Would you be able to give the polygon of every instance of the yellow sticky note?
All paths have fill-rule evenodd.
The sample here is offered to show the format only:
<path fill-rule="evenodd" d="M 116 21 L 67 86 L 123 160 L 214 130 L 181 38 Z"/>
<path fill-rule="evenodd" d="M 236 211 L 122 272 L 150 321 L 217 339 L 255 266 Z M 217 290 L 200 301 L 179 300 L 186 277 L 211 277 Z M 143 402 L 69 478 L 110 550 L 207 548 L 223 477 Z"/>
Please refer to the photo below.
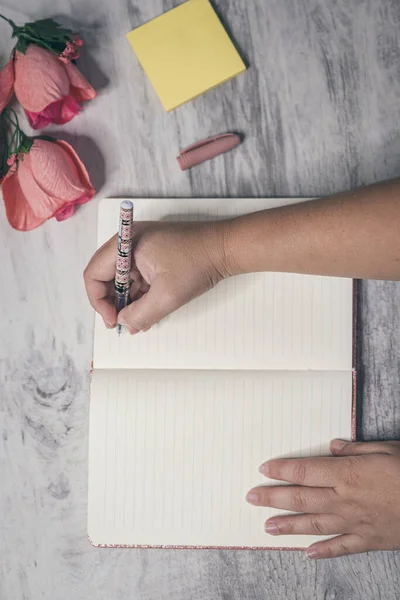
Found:
<path fill-rule="evenodd" d="M 147 74 L 165 109 L 169 111 L 213 88 L 245 71 L 246 67 L 208 0 L 190 0 L 130 32 L 127 37 L 141 64 Z"/>

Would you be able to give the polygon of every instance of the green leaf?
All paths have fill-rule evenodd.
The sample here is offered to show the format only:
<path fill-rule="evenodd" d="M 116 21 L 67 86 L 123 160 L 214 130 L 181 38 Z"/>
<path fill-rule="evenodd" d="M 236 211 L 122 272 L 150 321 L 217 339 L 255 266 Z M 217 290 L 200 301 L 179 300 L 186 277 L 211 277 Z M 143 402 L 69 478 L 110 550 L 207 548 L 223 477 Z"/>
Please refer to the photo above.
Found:
<path fill-rule="evenodd" d="M 13 30 L 13 37 L 17 37 L 18 41 L 16 45 L 15 49 L 24 54 L 25 54 L 30 43 L 36 44 L 59 55 L 64 51 L 68 42 L 73 42 L 74 35 L 71 30 L 63 27 L 58 23 L 52 19 L 42 19 L 37 21 L 25 23 L 24 27 L 17 27 L 12 22 Z"/>
<path fill-rule="evenodd" d="M 44 19 L 46 20 L 37 21 L 29 23 L 26 23 L 24 27 L 26 31 L 33 35 L 37 36 L 44 40 L 49 41 L 68 41 L 72 39 L 73 33 L 71 30 L 64 28 L 58 23 L 51 19 Z"/>
<path fill-rule="evenodd" d="M 36 26 L 42 28 L 46 28 L 54 26 L 59 26 L 59 25 L 54 19 L 50 18 L 45 18 L 47 19 L 40 19 L 33 22 Z"/>
<path fill-rule="evenodd" d="M 15 47 L 15 50 L 19 51 L 20 53 L 25 54 L 30 42 L 27 40 L 21 37 L 22 38 L 19 38 L 17 43 Z"/>
<path fill-rule="evenodd" d="M 54 138 L 50 136 L 42 135 L 38 136 L 34 136 L 36 137 L 32 139 L 40 139 L 46 141 L 55 143 L 57 140 Z"/>
<path fill-rule="evenodd" d="M 22 133 L 23 137 L 21 143 L 18 149 L 18 154 L 26 154 L 31 150 L 34 140 L 34 138 L 26 136 Z"/>

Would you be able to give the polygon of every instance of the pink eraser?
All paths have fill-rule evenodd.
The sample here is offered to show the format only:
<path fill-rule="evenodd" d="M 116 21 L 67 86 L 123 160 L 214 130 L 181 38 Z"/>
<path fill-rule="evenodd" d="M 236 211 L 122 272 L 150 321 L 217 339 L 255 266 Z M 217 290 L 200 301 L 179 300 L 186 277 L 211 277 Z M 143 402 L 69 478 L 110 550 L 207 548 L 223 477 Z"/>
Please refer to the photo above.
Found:
<path fill-rule="evenodd" d="M 181 151 L 177 159 L 179 165 L 182 170 L 188 169 L 229 151 L 240 145 L 241 139 L 238 134 L 230 133 L 223 134 L 198 142 Z"/>

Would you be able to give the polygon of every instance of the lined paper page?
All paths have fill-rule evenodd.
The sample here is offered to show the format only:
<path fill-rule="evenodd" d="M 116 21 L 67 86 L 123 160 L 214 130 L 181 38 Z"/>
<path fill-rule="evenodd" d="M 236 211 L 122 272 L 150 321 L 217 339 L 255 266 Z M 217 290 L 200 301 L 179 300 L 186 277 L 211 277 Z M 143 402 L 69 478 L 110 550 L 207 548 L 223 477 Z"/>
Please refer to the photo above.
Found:
<path fill-rule="evenodd" d="M 154 327 L 149 332 L 132 337 L 126 333 L 119 338 L 113 330 L 107 330 L 100 317 L 96 316 L 94 355 L 94 368 L 187 369 L 316 369 L 344 370 L 352 368 L 352 304 L 353 280 L 273 273 L 261 273 L 232 278 L 219 284 L 216 288 L 187 305 Z M 279 205 L 294 203 L 294 199 L 221 199 L 135 200 L 135 220 L 220 218 L 255 211 Z M 102 201 L 99 211 L 99 246 L 109 239 L 117 229 L 120 199 Z"/>
<path fill-rule="evenodd" d="M 158 545 L 282 547 L 304 547 L 317 539 L 310 536 L 271 537 L 264 533 L 264 520 L 279 511 L 252 507 L 243 500 L 250 487 L 267 482 L 258 473 L 258 466 L 268 458 L 283 456 L 307 456 L 328 453 L 328 443 L 333 437 L 351 438 L 352 372 L 236 372 L 95 370 L 93 374 L 90 423 L 89 476 L 89 509 L 88 532 L 93 543 L 109 545 Z"/>

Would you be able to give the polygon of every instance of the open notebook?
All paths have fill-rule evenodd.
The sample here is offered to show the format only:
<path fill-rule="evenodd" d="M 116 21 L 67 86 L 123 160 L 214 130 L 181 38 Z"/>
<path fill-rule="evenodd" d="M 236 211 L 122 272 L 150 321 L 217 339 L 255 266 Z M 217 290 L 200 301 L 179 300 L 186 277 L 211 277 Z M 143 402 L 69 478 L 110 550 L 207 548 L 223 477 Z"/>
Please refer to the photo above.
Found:
<path fill-rule="evenodd" d="M 257 472 L 260 464 L 271 457 L 325 455 L 333 437 L 352 437 L 352 384 L 353 281 L 349 280 L 287 274 L 248 274 L 224 281 L 210 292 L 187 305 L 148 332 L 132 337 L 107 330 L 96 315 L 90 410 L 88 534 L 93 544 L 103 546 L 252 547 L 305 547 L 316 539 L 310 536 L 269 537 L 264 531 L 264 520 L 279 511 L 249 506 L 244 499 L 250 487 L 268 482 Z M 136 220 L 219 218 L 295 202 L 294 200 L 238 199 L 142 199 L 134 201 Z M 100 246 L 117 231 L 120 199 L 103 200 L 99 210 L 98 241 Z"/>

